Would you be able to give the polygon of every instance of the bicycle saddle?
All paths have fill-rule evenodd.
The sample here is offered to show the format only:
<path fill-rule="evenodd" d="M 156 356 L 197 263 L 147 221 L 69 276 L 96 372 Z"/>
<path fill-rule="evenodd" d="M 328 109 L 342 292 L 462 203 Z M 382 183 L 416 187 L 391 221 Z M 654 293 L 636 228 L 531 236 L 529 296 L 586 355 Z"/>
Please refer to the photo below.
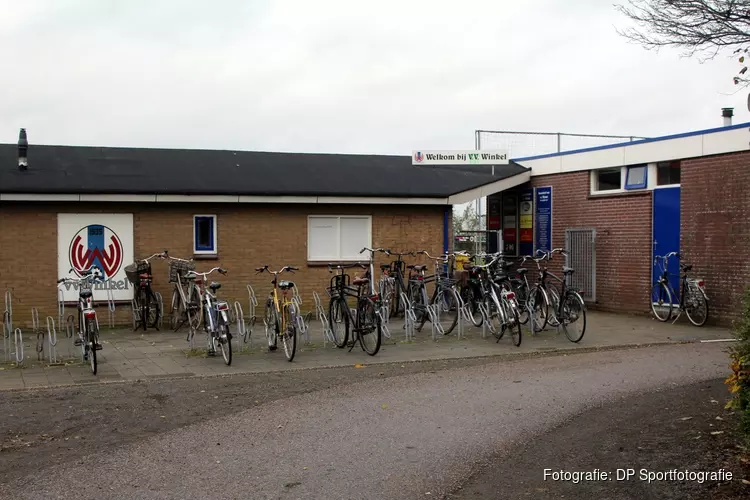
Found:
<path fill-rule="evenodd" d="M 365 277 L 356 277 L 352 280 L 352 284 L 357 285 L 363 285 L 369 283 L 369 279 Z"/>
<path fill-rule="evenodd" d="M 410 265 L 406 267 L 410 268 L 408 269 L 412 269 L 415 271 L 420 271 L 425 270 L 427 266 L 425 265 Z"/>
<path fill-rule="evenodd" d="M 684 265 L 683 267 L 682 265 L 682 269 L 684 272 L 688 272 L 694 267 L 691 265 Z"/>
<path fill-rule="evenodd" d="M 220 288 L 221 288 L 221 284 L 217 282 L 211 282 L 209 286 L 210 289 L 214 292 Z"/>
<path fill-rule="evenodd" d="M 290 281 L 280 281 L 278 286 L 279 286 L 280 289 L 285 290 L 291 289 L 294 287 L 294 283 Z"/>
<path fill-rule="evenodd" d="M 92 297 L 92 291 L 90 290 L 84 290 L 79 293 L 79 296 L 83 298 L 87 298 Z"/>
<path fill-rule="evenodd" d="M 574 273 L 574 269 L 566 266 L 563 266 L 563 274 L 570 274 Z"/>
<path fill-rule="evenodd" d="M 528 271 L 528 269 L 526 268 L 517 268 L 516 271 L 519 275 L 523 275 L 527 273 Z"/>
<path fill-rule="evenodd" d="M 382 271 L 389 270 L 391 266 L 389 265 L 391 264 L 382 264 L 381 263 L 380 268 Z"/>

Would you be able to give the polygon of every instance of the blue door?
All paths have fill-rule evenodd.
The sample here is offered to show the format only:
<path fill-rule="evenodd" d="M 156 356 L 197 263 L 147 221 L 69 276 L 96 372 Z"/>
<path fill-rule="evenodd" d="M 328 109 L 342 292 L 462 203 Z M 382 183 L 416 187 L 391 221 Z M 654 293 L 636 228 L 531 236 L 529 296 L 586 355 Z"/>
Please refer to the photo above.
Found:
<path fill-rule="evenodd" d="M 672 252 L 679 252 L 680 248 L 680 186 L 653 190 L 653 256 L 662 256 Z M 669 261 L 670 282 L 677 296 L 673 297 L 675 301 L 679 300 L 679 268 L 677 259 L 673 256 Z M 654 265 L 653 274 L 654 282 L 662 272 L 660 263 Z"/>

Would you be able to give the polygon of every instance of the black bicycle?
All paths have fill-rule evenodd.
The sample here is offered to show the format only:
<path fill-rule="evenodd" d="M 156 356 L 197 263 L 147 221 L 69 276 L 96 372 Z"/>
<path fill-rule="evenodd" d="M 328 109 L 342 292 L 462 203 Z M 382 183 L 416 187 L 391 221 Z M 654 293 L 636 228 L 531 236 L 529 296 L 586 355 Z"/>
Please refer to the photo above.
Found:
<path fill-rule="evenodd" d="M 393 279 L 393 290 L 389 290 L 388 293 L 393 295 L 389 296 L 390 317 L 396 317 L 405 311 L 405 305 L 401 299 L 401 292 L 405 293 L 408 298 L 410 295 L 410 291 L 405 280 L 406 266 L 406 262 L 401 259 L 405 256 L 414 256 L 414 252 L 394 252 L 387 248 L 384 252 L 387 256 L 395 256 L 398 258 L 391 262 L 388 268 L 381 264 L 381 270 L 389 277 Z"/>
<path fill-rule="evenodd" d="M 568 284 L 575 269 L 563 265 L 563 279 L 543 268 L 544 276 L 550 276 L 561 284 L 559 295 L 554 285 L 545 287 L 550 292 L 550 309 L 552 313 L 547 320 L 551 320 L 554 316 L 555 326 L 561 327 L 566 336 L 571 342 L 578 343 L 584 337 L 586 326 L 586 305 L 578 289 Z M 545 253 L 546 261 L 555 253 L 559 253 L 567 257 L 570 253 L 561 248 L 557 248 Z M 581 328 L 577 333 L 573 328 Z"/>
<path fill-rule="evenodd" d="M 675 305 L 674 300 L 676 293 L 669 280 L 668 265 L 669 259 L 674 256 L 678 259 L 680 270 L 680 299 L 677 305 L 678 313 L 675 317 L 673 323 L 677 321 L 683 311 L 694 326 L 703 326 L 707 321 L 709 314 L 708 298 L 705 289 L 705 282 L 701 279 L 692 279 L 687 277 L 693 266 L 679 262 L 681 255 L 677 252 L 671 252 L 664 256 L 655 256 L 654 264 L 661 266 L 661 273 L 652 288 L 651 299 L 651 308 L 656 318 L 663 322 L 668 321 L 672 316 L 672 312 Z"/>
<path fill-rule="evenodd" d="M 150 261 L 155 258 L 165 259 L 167 254 L 166 251 L 154 254 L 146 259 L 141 259 L 125 267 L 124 270 L 127 278 L 136 289 L 132 303 L 133 325 L 133 329 L 137 330 L 141 325 L 144 331 L 149 327 L 159 330 L 158 325 L 163 313 L 161 301 L 157 297 L 152 287 L 153 276 Z"/>
<path fill-rule="evenodd" d="M 330 295 L 328 318 L 335 345 L 340 348 L 344 348 L 348 343 L 350 347 L 350 353 L 358 341 L 368 355 L 373 356 L 377 354 L 380 348 L 382 340 L 382 325 L 378 307 L 378 296 L 374 293 L 374 288 L 371 278 L 372 258 L 369 267 L 361 263 L 346 265 L 334 265 L 338 272 L 331 279 L 329 291 Z M 345 269 L 359 267 L 367 270 L 365 277 L 355 277 L 352 281 Z M 356 302 L 356 308 L 354 314 L 348 304 L 348 297 L 354 298 Z M 333 266 L 328 264 L 329 273 L 333 273 Z M 352 333 L 352 342 L 349 342 L 350 329 Z"/>

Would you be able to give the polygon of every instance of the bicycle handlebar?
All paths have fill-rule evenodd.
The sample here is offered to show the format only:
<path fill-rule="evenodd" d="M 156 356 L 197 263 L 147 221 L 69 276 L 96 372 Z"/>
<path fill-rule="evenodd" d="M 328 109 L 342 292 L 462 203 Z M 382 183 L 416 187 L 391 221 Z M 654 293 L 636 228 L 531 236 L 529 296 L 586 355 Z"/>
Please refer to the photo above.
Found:
<path fill-rule="evenodd" d="M 92 265 L 90 268 L 81 272 L 83 276 L 75 278 L 73 277 L 69 277 L 61 278 L 57 280 L 57 284 L 60 284 L 66 282 L 78 283 L 91 280 L 92 281 L 103 281 L 101 274 L 94 272 L 99 269 Z M 74 270 L 72 267 L 69 272 L 73 272 Z"/>
<path fill-rule="evenodd" d="M 147 258 L 143 259 L 140 259 L 144 262 L 148 262 L 152 259 L 156 257 L 162 258 L 163 259 L 168 257 L 168 256 L 165 250 L 164 252 L 154 254 L 151 256 Z"/>
<path fill-rule="evenodd" d="M 200 276 L 205 279 L 211 274 L 215 271 L 218 271 L 221 275 L 226 275 L 228 271 L 220 267 L 215 267 L 208 272 L 202 273 L 194 271 L 188 271 L 185 275 L 187 278 Z"/>
<path fill-rule="evenodd" d="M 285 266 L 281 268 L 281 269 L 277 271 L 273 271 L 269 270 L 269 266 L 267 265 L 255 269 L 258 274 L 262 273 L 262 272 L 266 271 L 270 274 L 276 275 L 280 274 L 284 272 L 289 272 L 298 271 L 299 269 L 298 267 L 290 266 Z"/>
<path fill-rule="evenodd" d="M 365 251 L 369 251 L 370 253 L 381 252 L 385 253 L 387 250 L 382 248 L 378 248 L 374 249 L 366 247 L 364 247 L 359 253 L 361 254 L 365 252 Z"/>
<path fill-rule="evenodd" d="M 338 270 L 348 269 L 350 268 L 359 267 L 363 269 L 367 269 L 369 266 L 359 262 L 357 262 L 357 263 L 345 265 L 339 264 L 334 266 Z M 332 264 L 329 263 L 328 266 L 329 273 L 333 272 Z"/>
<path fill-rule="evenodd" d="M 413 256 L 415 255 L 414 251 L 404 252 L 403 253 L 395 252 L 389 249 L 385 249 L 384 253 L 389 256 L 393 255 L 401 257 L 402 256 Z"/>

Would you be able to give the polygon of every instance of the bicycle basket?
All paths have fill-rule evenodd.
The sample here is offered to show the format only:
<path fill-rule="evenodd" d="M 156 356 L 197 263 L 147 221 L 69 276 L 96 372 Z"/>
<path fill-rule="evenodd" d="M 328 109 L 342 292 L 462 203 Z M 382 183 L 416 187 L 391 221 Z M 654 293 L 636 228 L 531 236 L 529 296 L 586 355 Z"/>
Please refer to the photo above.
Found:
<path fill-rule="evenodd" d="M 151 274 L 151 264 L 148 262 L 139 261 L 141 262 L 135 262 L 125 267 L 124 269 L 127 279 L 134 285 L 139 284 L 139 275 L 143 273 Z"/>
<path fill-rule="evenodd" d="M 175 260 L 171 260 L 169 264 L 169 282 L 173 283 L 178 281 L 178 276 L 182 279 L 187 272 L 195 270 L 195 264 L 192 262 L 188 262 Z"/>

